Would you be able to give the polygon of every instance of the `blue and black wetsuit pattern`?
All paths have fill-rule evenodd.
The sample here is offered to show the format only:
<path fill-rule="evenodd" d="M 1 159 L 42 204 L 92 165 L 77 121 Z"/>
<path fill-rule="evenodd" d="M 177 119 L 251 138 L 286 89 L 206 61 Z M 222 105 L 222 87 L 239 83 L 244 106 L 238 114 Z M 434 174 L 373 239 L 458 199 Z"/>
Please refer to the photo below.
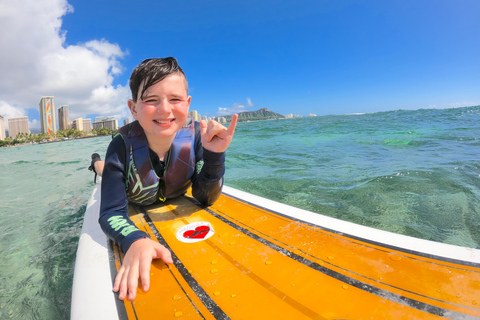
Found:
<path fill-rule="evenodd" d="M 157 155 L 149 149 L 145 137 L 145 143 L 126 143 L 124 134 L 116 134 L 108 147 L 102 179 L 102 188 L 99 223 L 109 238 L 119 245 L 122 251 L 126 252 L 133 242 L 148 235 L 136 227 L 128 216 L 128 206 L 129 200 L 134 203 L 145 205 L 171 198 L 184 194 L 187 189 L 192 185 L 192 194 L 198 201 L 207 206 L 213 204 L 221 194 L 225 169 L 225 153 L 215 153 L 204 149 L 201 143 L 199 122 L 193 122 L 187 131 L 179 132 L 177 142 L 172 144 L 166 164 L 157 173 L 153 168 L 160 162 Z M 151 192 L 141 192 L 135 193 L 139 178 L 144 179 L 141 183 L 141 188 L 151 188 Z M 194 135 L 194 139 L 188 138 L 188 130 Z M 146 156 L 148 161 L 136 160 Z M 126 128 L 122 127 L 118 131 L 125 133 Z M 138 124 L 140 131 L 144 136 L 143 130 Z M 142 169 L 138 166 L 137 162 L 141 163 Z M 135 178 L 131 176 L 138 174 Z M 137 151 L 142 148 L 142 152 Z"/>

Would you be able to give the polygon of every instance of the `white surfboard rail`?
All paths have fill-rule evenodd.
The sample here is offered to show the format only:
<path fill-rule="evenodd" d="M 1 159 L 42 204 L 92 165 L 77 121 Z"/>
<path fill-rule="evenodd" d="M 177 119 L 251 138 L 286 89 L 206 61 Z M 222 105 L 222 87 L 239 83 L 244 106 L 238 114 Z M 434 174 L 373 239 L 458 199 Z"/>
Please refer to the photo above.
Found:
<path fill-rule="evenodd" d="M 100 207 L 101 184 L 97 183 L 93 191 L 86 210 L 81 234 L 77 251 L 72 292 L 71 315 L 70 319 L 75 320 L 90 320 L 101 319 L 103 320 L 118 319 L 117 309 L 114 295 L 112 291 L 112 281 L 107 243 L 107 239 L 98 222 Z"/>

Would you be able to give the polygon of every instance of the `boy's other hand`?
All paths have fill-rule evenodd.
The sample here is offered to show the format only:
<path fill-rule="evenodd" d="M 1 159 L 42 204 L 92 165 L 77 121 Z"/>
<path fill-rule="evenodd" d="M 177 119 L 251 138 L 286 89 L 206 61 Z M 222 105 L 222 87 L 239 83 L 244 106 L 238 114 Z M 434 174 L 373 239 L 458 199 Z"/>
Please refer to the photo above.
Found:
<path fill-rule="evenodd" d="M 201 130 L 201 134 L 202 144 L 204 148 L 210 151 L 219 153 L 226 151 L 233 137 L 237 123 L 238 115 L 234 114 L 228 129 L 224 126 L 217 122 L 212 120 L 207 124 L 205 120 L 200 121 Z"/>
<path fill-rule="evenodd" d="M 166 263 L 170 264 L 173 263 L 169 250 L 159 243 L 148 238 L 144 238 L 133 242 L 124 257 L 124 261 L 118 271 L 114 284 L 113 291 L 115 292 L 119 292 L 119 299 L 123 300 L 128 297 L 128 300 L 133 301 L 136 297 L 139 277 L 142 284 L 142 289 L 145 293 L 149 290 L 150 284 L 150 271 L 152 260 L 160 258 Z"/>

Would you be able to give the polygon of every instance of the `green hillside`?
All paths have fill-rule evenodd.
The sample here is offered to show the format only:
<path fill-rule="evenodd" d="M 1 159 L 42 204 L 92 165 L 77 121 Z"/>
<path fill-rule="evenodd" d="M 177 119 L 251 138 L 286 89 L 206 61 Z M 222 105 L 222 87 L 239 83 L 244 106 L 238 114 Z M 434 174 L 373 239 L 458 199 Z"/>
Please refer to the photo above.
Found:
<path fill-rule="evenodd" d="M 286 117 L 280 114 L 271 111 L 267 108 L 263 108 L 256 111 L 242 112 L 238 114 L 239 118 L 238 119 L 239 122 L 253 121 L 264 120 L 279 119 L 283 119 Z M 225 116 L 227 122 L 230 122 L 232 116 Z"/>

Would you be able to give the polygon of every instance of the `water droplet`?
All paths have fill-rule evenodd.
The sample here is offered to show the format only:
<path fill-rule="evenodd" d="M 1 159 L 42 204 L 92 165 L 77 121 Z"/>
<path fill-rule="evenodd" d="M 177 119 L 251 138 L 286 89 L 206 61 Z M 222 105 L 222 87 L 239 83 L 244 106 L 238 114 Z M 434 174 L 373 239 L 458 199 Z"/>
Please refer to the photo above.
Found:
<path fill-rule="evenodd" d="M 231 297 L 234 298 L 236 297 L 236 294 L 231 294 Z"/>
<path fill-rule="evenodd" d="M 216 273 L 219 271 L 216 269 L 211 269 L 211 273 Z"/>
<path fill-rule="evenodd" d="M 216 264 L 219 262 L 217 260 L 213 260 L 212 259 L 211 264 Z"/>
<path fill-rule="evenodd" d="M 392 255 L 391 254 L 390 259 L 395 261 L 399 261 L 403 258 L 401 256 L 397 255 Z"/>
<path fill-rule="evenodd" d="M 215 297 L 216 296 L 219 296 L 221 294 L 219 293 L 221 292 L 218 291 L 214 292 Z"/>
<path fill-rule="evenodd" d="M 342 286 L 343 289 L 347 289 L 350 287 L 346 284 L 345 284 L 343 285 Z"/>
<path fill-rule="evenodd" d="M 150 276 L 154 276 L 154 275 L 153 271 L 151 274 L 150 272 Z"/>
<path fill-rule="evenodd" d="M 328 256 L 329 261 L 330 260 L 334 259 L 334 256 Z"/>
<path fill-rule="evenodd" d="M 459 298 L 461 297 L 461 294 L 457 294 L 456 297 Z"/>
<path fill-rule="evenodd" d="M 230 242 L 230 245 L 235 245 L 236 243 L 237 242 L 234 241 Z"/>
<path fill-rule="evenodd" d="M 178 300 L 182 297 L 179 295 L 174 295 L 173 298 L 173 300 Z"/>
<path fill-rule="evenodd" d="M 266 261 L 265 264 L 268 265 L 272 264 L 272 261 Z"/>
<path fill-rule="evenodd" d="M 475 301 L 472 301 L 472 304 L 475 305 L 477 304 L 477 301 L 473 300 Z"/>
<path fill-rule="evenodd" d="M 175 314 L 175 317 L 179 317 L 183 315 L 184 314 L 180 311 L 176 311 L 178 312 L 175 312 L 174 316 Z"/>

